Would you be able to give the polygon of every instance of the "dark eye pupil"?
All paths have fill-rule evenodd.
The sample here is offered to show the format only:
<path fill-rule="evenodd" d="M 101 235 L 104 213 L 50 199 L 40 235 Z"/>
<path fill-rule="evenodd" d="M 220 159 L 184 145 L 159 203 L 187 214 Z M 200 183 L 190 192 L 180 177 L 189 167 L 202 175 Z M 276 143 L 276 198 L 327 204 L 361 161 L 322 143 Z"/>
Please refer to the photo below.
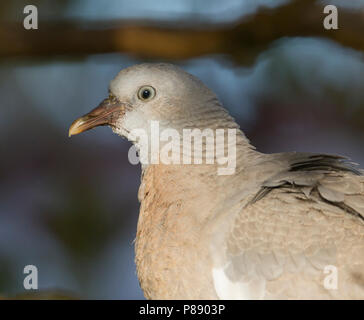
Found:
<path fill-rule="evenodd" d="M 143 89 L 142 95 L 143 99 L 148 99 L 149 98 L 151 93 L 150 94 L 150 90 L 146 89 L 144 91 Z"/>

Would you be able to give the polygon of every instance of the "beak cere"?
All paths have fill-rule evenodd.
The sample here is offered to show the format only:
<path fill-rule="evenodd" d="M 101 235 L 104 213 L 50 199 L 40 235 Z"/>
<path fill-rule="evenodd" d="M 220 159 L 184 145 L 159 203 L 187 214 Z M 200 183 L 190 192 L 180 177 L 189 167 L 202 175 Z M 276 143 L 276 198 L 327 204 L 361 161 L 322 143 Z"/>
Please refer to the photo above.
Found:
<path fill-rule="evenodd" d="M 115 126 L 116 120 L 124 114 L 125 114 L 126 105 L 113 96 L 109 96 L 109 98 L 105 99 L 94 109 L 85 115 L 75 120 L 71 125 L 69 129 L 69 137 L 83 132 L 91 129 L 97 126 L 109 125 L 110 126 Z"/>

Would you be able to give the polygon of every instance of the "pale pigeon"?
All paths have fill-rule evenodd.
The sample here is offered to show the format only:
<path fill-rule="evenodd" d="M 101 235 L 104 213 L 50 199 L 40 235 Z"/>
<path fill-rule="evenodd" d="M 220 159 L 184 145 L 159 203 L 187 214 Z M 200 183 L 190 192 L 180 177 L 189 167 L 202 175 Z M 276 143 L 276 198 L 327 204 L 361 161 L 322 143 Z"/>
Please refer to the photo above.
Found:
<path fill-rule="evenodd" d="M 217 160 L 217 152 L 213 156 L 215 161 L 207 163 L 208 155 L 204 150 L 205 161 L 201 164 L 175 163 L 143 163 L 141 184 L 138 195 L 141 205 L 135 245 L 137 272 L 141 287 L 146 297 L 154 299 L 364 299 L 364 172 L 342 157 L 333 155 L 289 152 L 291 153 L 264 154 L 255 150 L 234 120 L 223 107 L 214 93 L 195 77 L 173 65 L 147 63 L 123 69 L 110 84 L 108 97 L 95 109 L 72 124 L 68 134 L 73 135 L 100 125 L 109 125 L 115 133 L 128 138 L 140 152 L 151 139 L 151 121 L 158 122 L 160 131 L 171 127 L 182 137 L 184 128 L 236 130 L 236 170 L 230 174 L 217 174 L 222 165 Z M 134 133 L 141 129 L 148 133 L 148 140 L 142 139 Z M 158 151 L 168 143 L 161 141 Z M 222 149 L 227 152 L 227 142 Z M 150 147 L 147 156 L 151 156 Z"/>

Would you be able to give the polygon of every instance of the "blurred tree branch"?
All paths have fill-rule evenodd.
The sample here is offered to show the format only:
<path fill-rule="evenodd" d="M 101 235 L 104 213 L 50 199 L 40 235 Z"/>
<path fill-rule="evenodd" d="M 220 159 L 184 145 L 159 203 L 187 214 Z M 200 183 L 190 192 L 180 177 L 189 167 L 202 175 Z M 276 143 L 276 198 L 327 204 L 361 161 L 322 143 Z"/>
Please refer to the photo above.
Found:
<path fill-rule="evenodd" d="M 274 41 L 282 37 L 308 36 L 328 38 L 341 44 L 364 52 L 364 38 L 362 33 L 364 29 L 364 19 L 363 12 L 347 11 L 343 9 L 339 10 L 339 30 L 325 30 L 323 26 L 323 5 L 313 0 L 294 0 L 285 5 L 272 9 L 262 8 L 255 14 L 228 25 L 197 25 L 187 21 L 179 21 L 171 23 L 126 21 L 102 22 L 85 23 L 84 21 L 62 22 L 55 23 L 40 21 L 38 30 L 24 30 L 21 23 L 3 25 L 0 29 L 0 57 L 25 56 L 81 55 L 98 53 L 117 52 L 127 53 L 143 58 L 154 58 L 166 60 L 186 59 L 207 54 L 227 54 L 238 64 L 249 64 Z"/>

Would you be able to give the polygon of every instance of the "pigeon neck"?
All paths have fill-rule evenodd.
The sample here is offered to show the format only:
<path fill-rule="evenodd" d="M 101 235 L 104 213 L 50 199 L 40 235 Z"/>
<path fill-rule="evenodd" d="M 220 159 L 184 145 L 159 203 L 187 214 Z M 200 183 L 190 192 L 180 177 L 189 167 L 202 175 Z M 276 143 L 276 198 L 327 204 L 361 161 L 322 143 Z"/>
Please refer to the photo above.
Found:
<path fill-rule="evenodd" d="M 207 174 L 214 173 L 220 176 L 225 176 L 232 175 L 246 168 L 259 154 L 240 130 L 232 127 L 229 132 L 219 132 L 189 131 L 188 134 L 171 134 L 167 140 L 163 132 L 156 142 L 157 137 L 150 139 L 148 144 L 141 144 L 140 141 L 134 143 L 138 152 L 143 171 L 152 165 L 174 166 L 174 168 L 178 169 L 188 170 L 190 166 L 201 167 L 201 170 Z"/>

